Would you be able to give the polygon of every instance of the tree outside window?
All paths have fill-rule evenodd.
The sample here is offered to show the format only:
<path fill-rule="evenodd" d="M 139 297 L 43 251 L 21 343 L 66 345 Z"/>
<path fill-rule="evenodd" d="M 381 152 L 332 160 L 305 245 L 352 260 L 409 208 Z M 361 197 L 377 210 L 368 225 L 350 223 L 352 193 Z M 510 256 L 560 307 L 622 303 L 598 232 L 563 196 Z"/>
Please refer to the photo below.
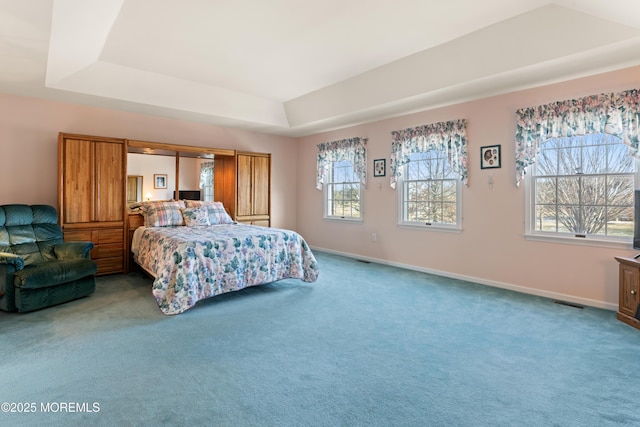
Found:
<path fill-rule="evenodd" d="M 401 223 L 411 225 L 459 227 L 459 206 L 460 178 L 458 174 L 454 172 L 445 153 L 438 150 L 430 150 L 425 152 L 411 154 L 410 161 L 406 164 L 402 179 L 401 210 Z"/>

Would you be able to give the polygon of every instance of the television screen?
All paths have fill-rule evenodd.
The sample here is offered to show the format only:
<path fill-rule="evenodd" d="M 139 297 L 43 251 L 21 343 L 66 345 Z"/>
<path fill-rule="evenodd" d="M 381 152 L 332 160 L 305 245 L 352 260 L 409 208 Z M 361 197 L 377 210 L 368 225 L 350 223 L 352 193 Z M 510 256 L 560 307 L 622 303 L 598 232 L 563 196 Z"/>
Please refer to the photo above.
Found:
<path fill-rule="evenodd" d="M 175 191 L 174 194 L 174 198 L 177 200 L 200 200 L 200 190 L 181 190 L 178 192 L 178 196 L 176 199 L 175 195 Z"/>

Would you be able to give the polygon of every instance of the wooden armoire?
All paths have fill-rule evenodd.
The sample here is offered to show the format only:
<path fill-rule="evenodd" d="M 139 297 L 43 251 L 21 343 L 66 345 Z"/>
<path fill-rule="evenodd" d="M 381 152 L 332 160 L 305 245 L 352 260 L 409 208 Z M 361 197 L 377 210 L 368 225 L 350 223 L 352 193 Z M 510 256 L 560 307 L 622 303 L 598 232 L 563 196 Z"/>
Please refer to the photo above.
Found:
<path fill-rule="evenodd" d="M 58 200 L 59 221 L 63 231 L 65 241 L 92 241 L 94 245 L 91 255 L 98 265 L 98 274 L 120 273 L 125 271 L 124 256 L 125 227 L 126 169 L 127 147 L 124 139 L 72 134 L 60 133 L 58 142 L 59 146 L 58 155 Z"/>

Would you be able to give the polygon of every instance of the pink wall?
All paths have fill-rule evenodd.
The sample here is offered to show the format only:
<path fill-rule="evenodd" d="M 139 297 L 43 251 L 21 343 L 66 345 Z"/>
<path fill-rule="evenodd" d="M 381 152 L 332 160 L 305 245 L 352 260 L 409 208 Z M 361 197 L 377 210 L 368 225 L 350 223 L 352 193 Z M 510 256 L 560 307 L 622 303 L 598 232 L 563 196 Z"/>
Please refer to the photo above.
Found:
<path fill-rule="evenodd" d="M 64 132 L 198 146 L 272 153 L 272 226 L 277 227 L 296 229 L 296 156 L 297 148 L 296 139 L 238 130 L 198 123 L 156 117 L 10 95 L 0 93 L 0 204 L 16 203 L 57 205 L 57 137 L 59 132 Z"/>
<path fill-rule="evenodd" d="M 640 87 L 640 66 L 624 70 L 507 94 L 301 138 L 298 150 L 298 230 L 312 247 L 471 280 L 490 285 L 520 290 L 530 293 L 613 309 L 617 309 L 618 289 L 618 266 L 613 256 L 635 256 L 635 251 L 598 247 L 561 244 L 524 240 L 524 190 L 515 186 L 514 142 L 516 109 L 595 94 Z M 373 178 L 372 166 L 374 159 L 389 158 L 391 145 L 390 131 L 459 118 L 467 119 L 469 166 L 469 186 L 463 190 L 463 231 L 459 233 L 411 230 L 397 226 L 398 194 L 389 187 L 389 177 Z M 316 144 L 354 136 L 368 137 L 368 185 L 363 195 L 364 222 L 356 224 L 322 220 L 323 199 L 321 191 L 315 190 Z M 502 145 L 502 169 L 480 169 L 479 147 L 496 144 Z M 493 173 L 494 184 L 492 189 L 488 183 L 489 173 Z M 378 240 L 373 242 L 370 235 L 375 232 Z"/>

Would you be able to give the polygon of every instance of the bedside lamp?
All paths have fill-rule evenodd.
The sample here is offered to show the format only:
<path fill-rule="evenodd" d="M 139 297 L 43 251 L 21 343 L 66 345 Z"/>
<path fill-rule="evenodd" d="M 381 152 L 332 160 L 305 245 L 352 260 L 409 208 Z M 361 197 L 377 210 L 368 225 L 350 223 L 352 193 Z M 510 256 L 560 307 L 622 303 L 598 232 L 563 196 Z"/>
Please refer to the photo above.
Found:
<path fill-rule="evenodd" d="M 147 193 L 146 193 L 145 197 L 147 201 L 150 201 L 152 196 L 153 195 L 149 192 Z"/>

